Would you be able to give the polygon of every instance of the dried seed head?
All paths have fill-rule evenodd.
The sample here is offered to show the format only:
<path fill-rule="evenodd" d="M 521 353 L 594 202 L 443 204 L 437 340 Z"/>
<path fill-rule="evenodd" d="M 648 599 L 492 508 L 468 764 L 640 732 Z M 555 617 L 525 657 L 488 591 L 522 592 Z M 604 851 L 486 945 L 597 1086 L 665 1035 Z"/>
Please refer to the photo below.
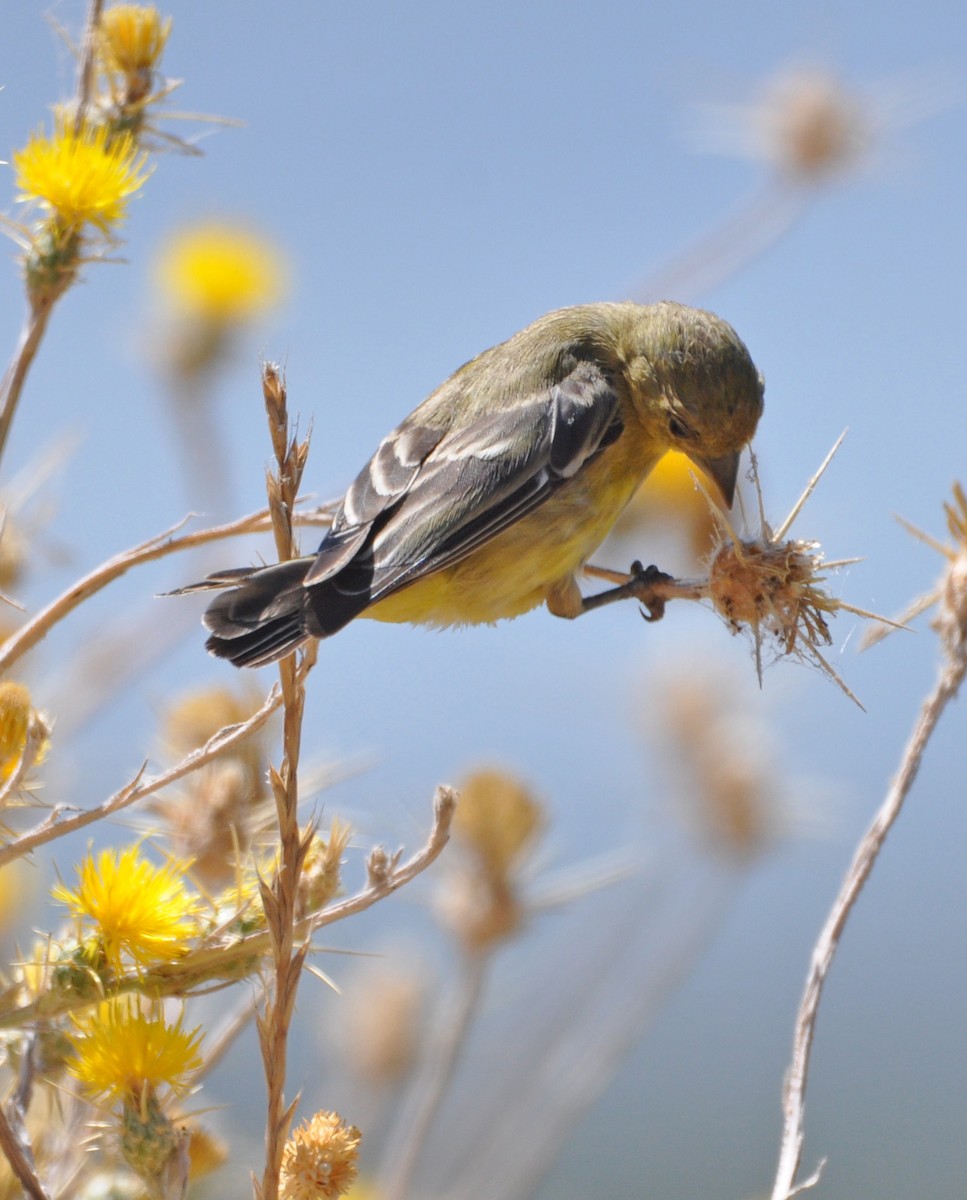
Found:
<path fill-rule="evenodd" d="M 226 884 L 232 876 L 239 854 L 245 852 L 251 844 L 254 819 L 264 798 L 262 780 L 254 778 L 249 764 L 233 756 L 226 756 L 192 773 L 183 790 L 163 797 L 153 808 L 166 820 L 173 847 L 180 858 L 192 860 L 192 874 L 207 887 L 217 888 Z"/>
<path fill-rule="evenodd" d="M 758 644 L 764 634 L 776 638 L 783 654 L 803 653 L 803 641 L 809 648 L 832 643 L 825 616 L 836 612 L 837 601 L 821 588 L 823 560 L 817 543 L 794 540 L 776 543 L 763 538 L 755 541 L 721 543 L 714 552 L 709 564 L 709 596 L 714 606 L 736 631 L 743 626 L 751 628 Z"/>
<path fill-rule="evenodd" d="M 760 109 L 760 130 L 766 152 L 786 174 L 803 181 L 820 180 L 853 167 L 868 150 L 872 139 L 872 126 L 862 100 L 830 72 L 816 69 L 801 69 L 784 73 L 770 85 Z"/>
<path fill-rule="evenodd" d="M 0 681 L 0 784 L 22 776 L 32 766 L 42 761 L 49 747 L 50 726 L 44 715 L 33 708 L 29 691 L 25 685 L 10 680 Z"/>
<path fill-rule="evenodd" d="M 264 741 L 253 736 L 201 769 L 190 774 L 179 789 L 169 789 L 152 808 L 166 821 L 181 856 L 193 859 L 193 871 L 208 887 L 223 887 L 232 874 L 239 853 L 248 849 L 267 802 Z M 192 691 L 179 698 L 166 713 L 162 735 L 168 752 L 181 758 L 203 744 L 223 728 L 246 720 L 258 706 L 258 700 L 250 695 L 238 696 L 224 687 Z"/>
<path fill-rule="evenodd" d="M 661 699 L 652 703 L 647 729 L 676 782 L 674 790 L 675 811 L 686 811 L 702 841 L 717 853 L 744 863 L 759 855 L 773 843 L 780 822 L 779 785 L 768 751 L 770 734 L 753 715 L 750 705 L 743 703 L 739 682 L 725 672 L 704 662 L 691 667 L 677 663 L 675 671 L 656 681 L 653 691 Z"/>
<path fill-rule="evenodd" d="M 530 846 L 544 823 L 543 809 L 530 792 L 516 777 L 500 770 L 486 769 L 474 772 L 465 779 L 459 789 L 460 800 L 456 810 L 453 827 L 455 837 L 477 858 L 486 873 L 506 878 L 517 862 Z"/>
<path fill-rule="evenodd" d="M 340 874 L 342 859 L 352 834 L 352 827 L 334 817 L 327 839 L 315 832 L 309 842 L 298 883 L 297 914 L 301 917 L 320 911 L 338 894 L 341 885 Z"/>
<path fill-rule="evenodd" d="M 945 504 L 948 528 L 953 538 L 953 545 L 947 549 L 948 565 L 939 585 L 939 603 L 934 625 L 940 636 L 951 664 L 956 664 L 962 671 L 967 663 L 967 495 L 958 482 L 953 489 L 953 501 Z"/>
<path fill-rule="evenodd" d="M 282 1200 L 321 1200 L 344 1195 L 355 1181 L 358 1171 L 358 1158 L 361 1133 L 356 1127 L 345 1124 L 336 1112 L 319 1112 L 296 1128 L 284 1147 L 279 1193 Z"/>
<path fill-rule="evenodd" d="M 544 823 L 544 809 L 517 778 L 500 770 L 479 770 L 468 777 L 458 789 L 459 797 L 453 828 L 455 841 L 466 853 L 455 857 L 443 899 L 445 919 L 466 947 L 477 952 L 518 933 L 526 914 L 518 893 L 519 870 Z"/>
<path fill-rule="evenodd" d="M 833 642 L 826 619 L 842 609 L 873 621 L 883 619 L 838 599 L 825 588 L 825 571 L 857 560 L 851 559 L 826 564 L 818 543 L 786 538 L 787 533 L 844 439 L 842 434 L 775 534 L 766 521 L 755 456 L 751 453 L 751 477 L 757 493 L 761 528 L 758 538 L 740 540 L 726 517 L 709 498 L 719 526 L 719 541 L 708 563 L 709 579 L 692 593 L 708 598 L 736 633 L 745 626 L 753 633 L 760 682 L 762 671 L 762 645 L 769 636 L 778 644 L 778 654 L 794 655 L 821 668 L 859 707 L 863 707 L 819 650 Z"/>

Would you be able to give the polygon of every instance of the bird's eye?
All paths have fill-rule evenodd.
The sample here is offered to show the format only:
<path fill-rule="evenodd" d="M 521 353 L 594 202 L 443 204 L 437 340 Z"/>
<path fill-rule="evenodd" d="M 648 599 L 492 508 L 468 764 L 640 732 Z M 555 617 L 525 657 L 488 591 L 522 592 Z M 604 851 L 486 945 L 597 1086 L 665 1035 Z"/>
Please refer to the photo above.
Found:
<path fill-rule="evenodd" d="M 688 440 L 694 437 L 693 431 L 678 418 L 673 416 L 669 421 L 669 430 L 673 437 L 682 440 Z"/>

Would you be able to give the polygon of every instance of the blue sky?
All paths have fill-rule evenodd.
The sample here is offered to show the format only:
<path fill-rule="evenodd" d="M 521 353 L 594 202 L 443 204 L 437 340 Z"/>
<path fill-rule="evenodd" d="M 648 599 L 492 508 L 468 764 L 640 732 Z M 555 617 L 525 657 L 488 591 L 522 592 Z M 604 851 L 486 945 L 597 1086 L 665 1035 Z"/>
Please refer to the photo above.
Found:
<path fill-rule="evenodd" d="M 233 482 L 222 516 L 260 507 L 268 450 L 256 371 L 260 354 L 286 362 L 291 405 L 314 423 L 308 485 L 323 498 L 339 493 L 386 431 L 459 364 L 549 309 L 572 303 L 648 294 L 665 267 L 759 194 L 770 174 L 766 162 L 695 153 L 708 104 L 755 104 L 779 72 L 809 64 L 831 72 L 883 123 L 857 170 L 816 190 L 800 219 L 776 244 L 706 291 L 685 281 L 678 298 L 712 308 L 734 323 L 766 377 L 766 410 L 756 442 L 770 516 L 780 519 L 843 428 L 848 439 L 794 530 L 821 542 L 829 557 L 863 556 L 834 586 L 851 604 L 893 614 L 935 581 L 940 560 L 896 524 L 896 513 L 938 536 L 952 480 L 967 477 L 967 368 L 963 351 L 966 27 L 960 5 L 701 3 L 356 4 L 175 1 L 166 71 L 185 80 L 170 107 L 240 119 L 203 137 L 204 159 L 166 155 L 130 214 L 123 264 L 92 267 L 58 312 L 30 380 L 3 468 L 7 481 L 64 428 L 84 437 L 63 478 L 48 542 L 52 564 L 26 600 L 37 605 L 81 570 L 175 522 L 205 493 L 185 490 L 163 390 L 144 358 L 152 310 L 151 255 L 179 222 L 220 214 L 251 221 L 283 246 L 294 267 L 289 304 L 247 335 L 215 401 Z M 867 706 L 863 714 L 816 672 L 783 662 L 748 701 L 774 729 L 786 794 L 807 828 L 727 890 L 730 905 L 702 962 L 673 996 L 566 1157 L 547 1195 L 586 1195 L 582 1165 L 604 1153 L 615 1165 L 610 1196 L 715 1194 L 742 1196 L 764 1188 L 774 1161 L 780 1079 L 809 948 L 858 834 L 880 800 L 937 659 L 926 623 L 859 657 L 859 622 L 836 619 L 832 660 Z M 323 647 L 308 703 L 313 756 L 373 764 L 326 796 L 327 807 L 350 815 L 366 838 L 414 839 L 435 784 L 491 759 L 520 771 L 554 808 L 550 855 L 563 863 L 647 829 L 655 771 L 636 716 L 669 663 L 721 656 L 751 680 L 752 654 L 709 614 L 673 609 L 661 626 L 644 626 L 629 606 L 571 625 L 538 612 L 503 627 L 441 634 L 359 621 Z M 809 1110 L 807 1163 L 828 1152 L 831 1195 L 954 1195 L 964 1176 L 964 870 L 967 835 L 962 705 L 949 711 L 899 827 L 850 926 L 822 1014 Z M 193 621 L 179 645 L 134 685 L 123 711 L 103 714 L 67 747 L 72 802 L 92 803 L 152 751 L 152 718 L 170 690 L 230 676 L 206 657 Z M 0 157 L 7 158 L 72 86 L 73 62 L 43 16 L 78 29 L 83 4 L 8 5 L 0 63 Z M 112 621 L 119 602 L 172 619 L 151 594 L 186 581 L 170 561 L 162 572 L 126 579 L 88 621 Z M 6 343 L 13 347 L 22 301 L 14 263 L 0 276 Z M 56 651 L 92 635 L 83 617 L 31 669 L 56 692 Z M 255 547 L 226 546 L 226 562 L 251 560 Z M 189 136 L 199 124 L 169 124 Z"/>

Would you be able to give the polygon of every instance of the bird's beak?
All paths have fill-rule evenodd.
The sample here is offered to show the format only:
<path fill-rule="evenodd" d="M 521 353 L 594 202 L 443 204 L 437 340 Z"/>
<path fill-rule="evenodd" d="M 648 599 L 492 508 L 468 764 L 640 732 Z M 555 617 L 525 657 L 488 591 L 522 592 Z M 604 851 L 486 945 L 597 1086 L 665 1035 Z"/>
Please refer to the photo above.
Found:
<path fill-rule="evenodd" d="M 716 458 L 694 457 L 695 464 L 715 481 L 727 508 L 731 509 L 733 503 L 740 459 L 740 453 L 735 453 Z"/>

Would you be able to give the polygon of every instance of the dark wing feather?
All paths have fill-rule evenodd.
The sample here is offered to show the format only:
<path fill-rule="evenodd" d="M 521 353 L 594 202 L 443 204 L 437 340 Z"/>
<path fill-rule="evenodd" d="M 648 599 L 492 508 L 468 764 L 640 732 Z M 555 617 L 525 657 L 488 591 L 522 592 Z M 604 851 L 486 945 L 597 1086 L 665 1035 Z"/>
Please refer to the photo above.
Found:
<path fill-rule="evenodd" d="M 566 379 L 521 405 L 482 417 L 439 440 L 393 502 L 388 500 L 361 532 L 360 527 L 332 531 L 339 543 L 329 555 L 326 538 L 319 555 L 328 559 L 325 575 L 334 591 L 374 601 L 420 577 L 457 562 L 536 507 L 622 431 L 618 399 L 609 378 L 595 365 L 581 362 Z M 353 486 L 374 511 L 383 489 L 362 481 L 366 471 Z M 338 558 L 338 575 L 327 567 Z M 368 471 L 385 451 L 385 442 Z"/>
<path fill-rule="evenodd" d="M 349 488 L 335 515 L 331 529 L 322 543 L 305 580 L 307 586 L 323 582 L 338 573 L 357 553 L 366 541 L 376 520 L 399 503 L 415 480 L 424 461 L 444 436 L 444 432 L 409 419 L 384 438 L 376 452 Z"/>

